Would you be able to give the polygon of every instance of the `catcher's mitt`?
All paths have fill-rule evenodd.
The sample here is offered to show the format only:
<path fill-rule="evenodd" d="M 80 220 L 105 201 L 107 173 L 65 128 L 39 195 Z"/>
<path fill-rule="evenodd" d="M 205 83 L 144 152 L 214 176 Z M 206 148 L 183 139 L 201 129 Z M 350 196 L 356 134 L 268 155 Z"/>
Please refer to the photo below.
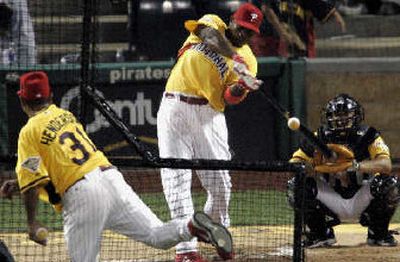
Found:
<path fill-rule="evenodd" d="M 347 147 L 343 145 L 337 144 L 327 144 L 328 148 L 334 152 L 336 156 L 334 160 L 329 160 L 324 157 L 321 152 L 317 151 L 314 156 L 314 170 L 319 173 L 334 173 L 343 172 L 353 166 L 354 154 L 352 150 Z"/>

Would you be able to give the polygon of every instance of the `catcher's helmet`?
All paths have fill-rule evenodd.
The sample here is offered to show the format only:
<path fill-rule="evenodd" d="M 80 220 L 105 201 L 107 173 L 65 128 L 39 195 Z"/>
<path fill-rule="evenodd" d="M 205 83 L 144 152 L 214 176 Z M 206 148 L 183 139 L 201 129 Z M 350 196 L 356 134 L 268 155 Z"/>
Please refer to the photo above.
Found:
<path fill-rule="evenodd" d="M 323 119 L 329 130 L 341 136 L 348 134 L 352 131 L 357 129 L 364 118 L 364 111 L 361 105 L 355 99 L 350 96 L 346 94 L 339 94 L 328 102 L 324 110 L 323 115 Z"/>

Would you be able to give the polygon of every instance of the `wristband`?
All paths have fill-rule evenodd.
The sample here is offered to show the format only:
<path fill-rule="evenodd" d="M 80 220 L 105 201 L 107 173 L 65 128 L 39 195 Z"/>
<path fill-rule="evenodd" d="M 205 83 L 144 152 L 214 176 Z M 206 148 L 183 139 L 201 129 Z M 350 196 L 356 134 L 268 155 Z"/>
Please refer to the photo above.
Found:
<path fill-rule="evenodd" d="M 227 87 L 224 93 L 224 97 L 225 101 L 229 104 L 234 105 L 239 103 L 244 99 L 246 92 L 242 95 L 240 96 L 236 96 L 232 94 L 231 89 L 230 87 Z"/>

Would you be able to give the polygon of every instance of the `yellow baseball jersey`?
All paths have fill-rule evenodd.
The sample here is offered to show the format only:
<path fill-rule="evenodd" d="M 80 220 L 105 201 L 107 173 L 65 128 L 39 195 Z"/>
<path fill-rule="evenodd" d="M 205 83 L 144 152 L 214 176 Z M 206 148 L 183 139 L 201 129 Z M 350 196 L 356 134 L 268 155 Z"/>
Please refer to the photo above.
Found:
<path fill-rule="evenodd" d="M 234 84 L 239 80 L 238 76 L 233 70 L 233 60 L 210 50 L 193 32 L 199 24 L 211 27 L 217 30 L 223 35 L 227 27 L 225 23 L 216 15 L 207 14 L 197 21 L 192 20 L 186 21 L 185 26 L 190 33 L 183 45 L 181 50 L 185 50 L 180 56 L 171 73 L 166 85 L 166 92 L 177 92 L 192 96 L 206 98 L 212 108 L 218 111 L 224 111 L 225 105 L 223 94 L 227 86 Z M 257 69 L 257 62 L 256 58 L 247 44 L 234 50 L 244 59 L 252 75 L 256 77 Z"/>
<path fill-rule="evenodd" d="M 27 123 L 20 131 L 18 142 L 18 158 L 16 170 L 19 186 L 22 193 L 31 188 L 37 186 L 43 186 L 50 182 L 54 185 L 56 193 L 62 196 L 67 188 L 80 179 L 87 173 L 100 166 L 111 165 L 102 152 L 97 149 L 87 135 L 82 126 L 76 119 L 72 113 L 51 104 L 49 107 L 29 119 Z M 39 191 L 41 200 L 48 200 L 47 192 L 42 187 Z"/>

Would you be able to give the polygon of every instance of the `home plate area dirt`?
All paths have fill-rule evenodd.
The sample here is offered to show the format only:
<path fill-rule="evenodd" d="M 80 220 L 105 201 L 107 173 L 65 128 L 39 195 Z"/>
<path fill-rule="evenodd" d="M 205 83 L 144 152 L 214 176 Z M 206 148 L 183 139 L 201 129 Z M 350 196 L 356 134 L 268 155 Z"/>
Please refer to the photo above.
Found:
<path fill-rule="evenodd" d="M 366 244 L 367 228 L 352 224 L 345 225 L 341 225 L 334 228 L 337 242 L 334 246 L 327 248 L 306 249 L 306 261 L 311 262 L 328 262 L 341 261 L 348 262 L 346 261 L 357 262 L 391 262 L 400 261 L 400 247 L 371 247 Z M 400 232 L 400 224 L 392 224 L 390 229 Z M 395 234 L 395 238 L 400 242 L 400 236 Z"/>

